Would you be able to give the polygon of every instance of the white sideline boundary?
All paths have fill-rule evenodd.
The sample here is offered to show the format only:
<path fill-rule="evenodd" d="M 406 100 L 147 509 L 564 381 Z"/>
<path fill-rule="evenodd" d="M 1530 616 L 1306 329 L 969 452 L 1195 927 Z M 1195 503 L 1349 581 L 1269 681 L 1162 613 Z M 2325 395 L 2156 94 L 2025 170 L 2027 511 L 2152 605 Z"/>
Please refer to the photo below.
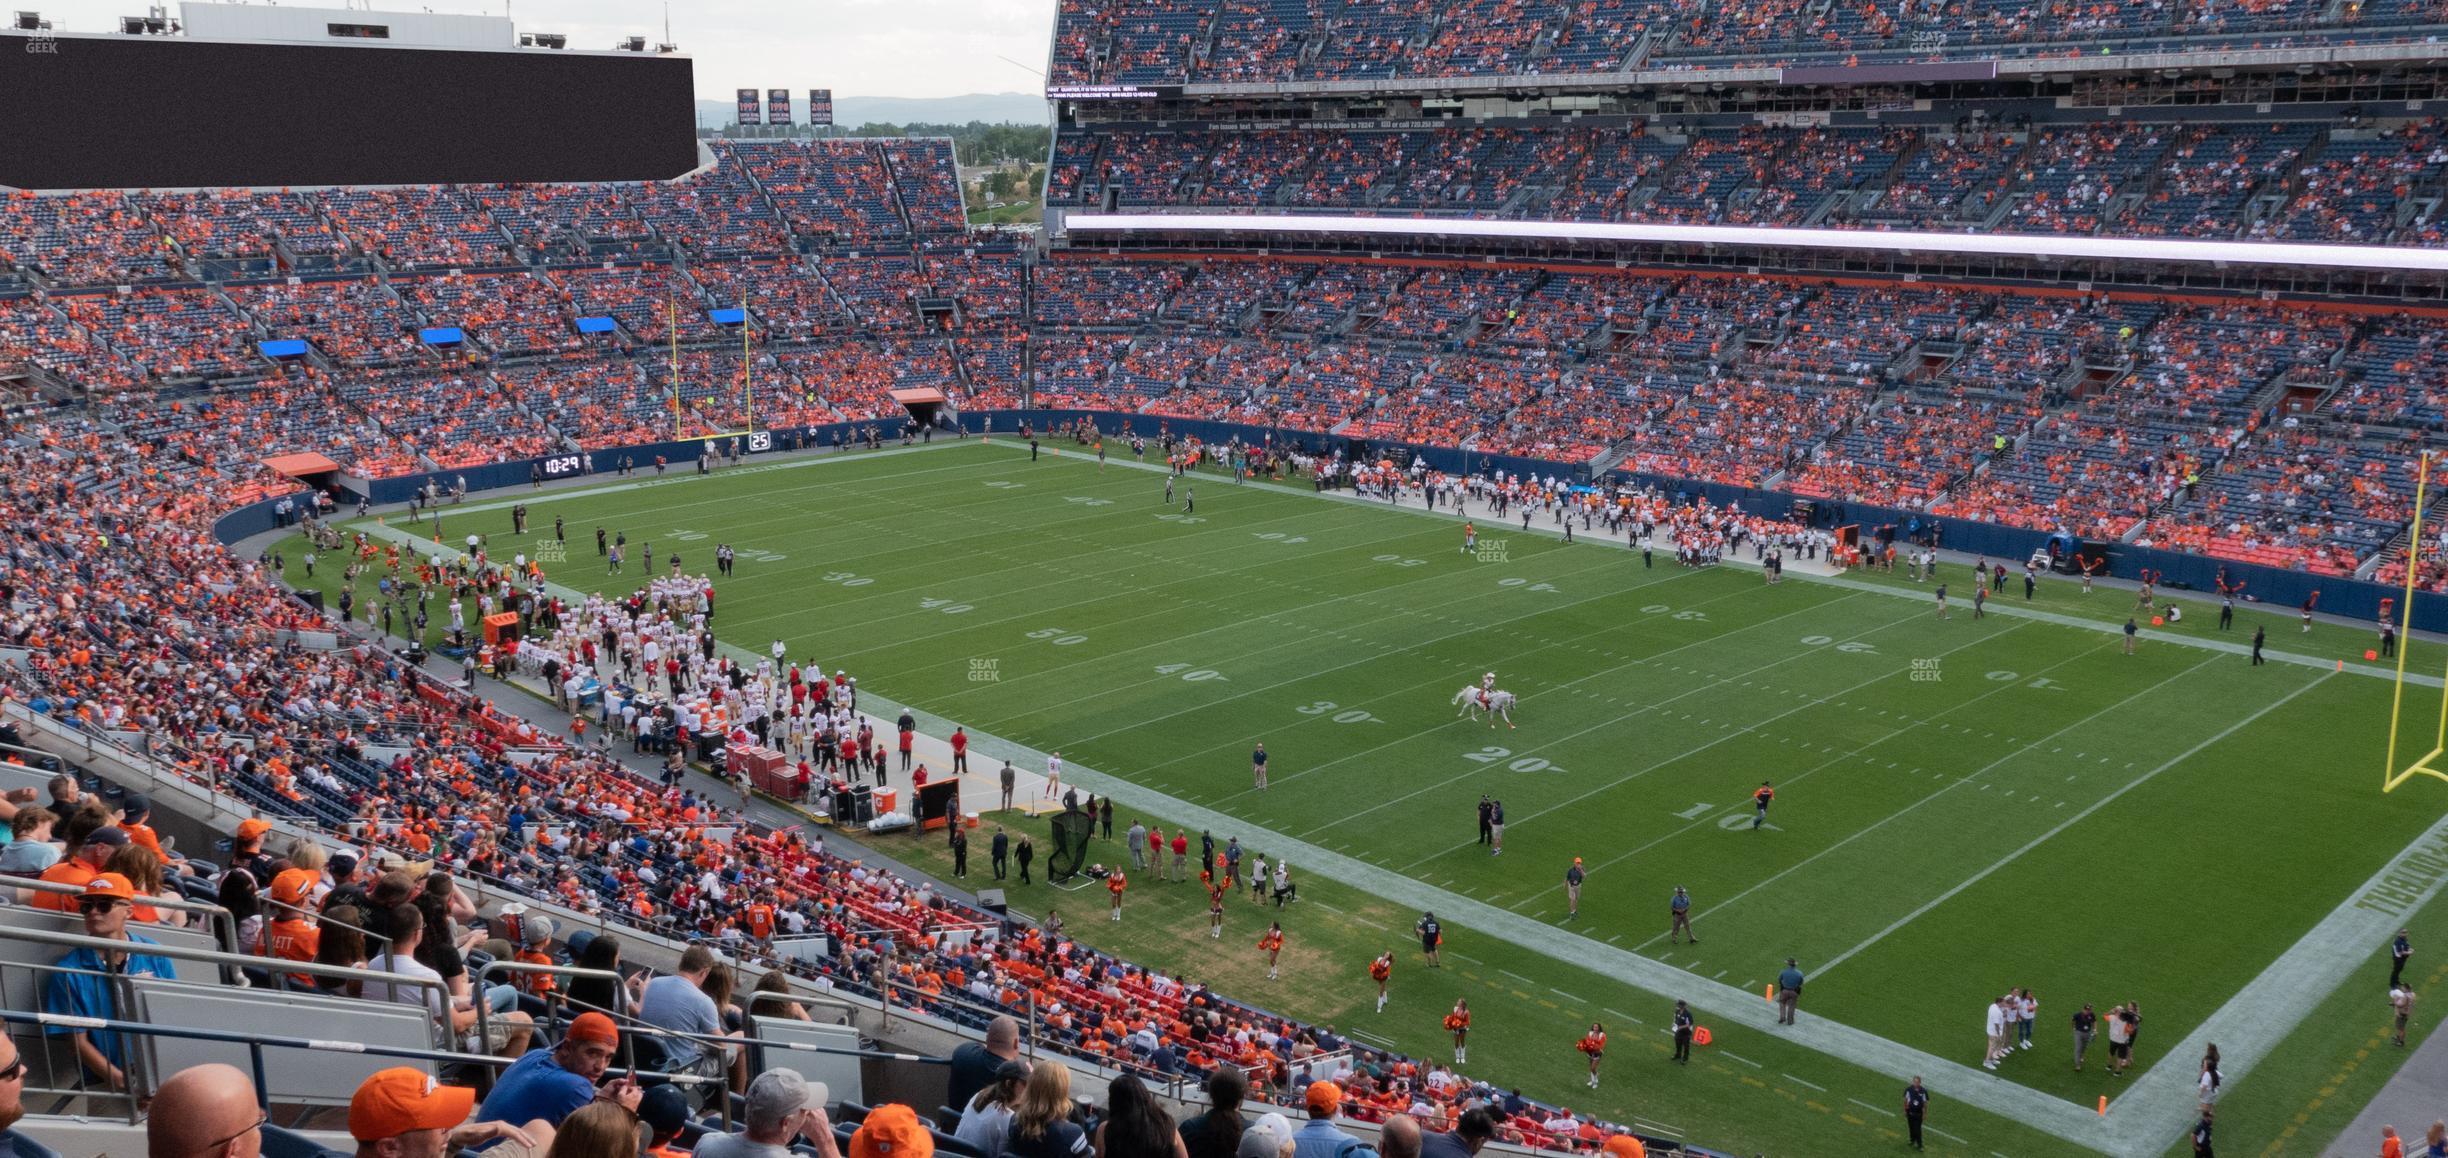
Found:
<path fill-rule="evenodd" d="M 1441 910 L 1481 932 L 1658 995 L 1679 994 L 1717 1016 L 1898 1079 L 1919 1074 L 1948 1089 L 1952 1098 L 2090 1149 L 2138 1158 L 2159 1154 L 2181 1132 L 2194 1113 L 2192 1081 L 2171 1062 L 2216 1036 L 2230 1075 L 2239 1079 L 2362 962 L 2364 955 L 2336 953 L 2337 944 L 2377 941 L 2448 886 L 2448 816 L 2432 826 L 2200 1025 L 2111 1105 L 2123 1111 L 2099 1118 L 2092 1110 L 1807 1012 L 1791 1027 L 1775 1026 L 1775 1012 L 1752 995 L 1681 969 L 1284 835 L 1068 761 L 1065 774 L 1078 786 L 1127 805 L 1197 826 L 1235 828 L 1301 853 L 1306 870 L 1331 873 L 1347 884 L 1408 907 Z M 546 494 L 556 499 L 587 497 L 752 471 L 784 470 L 963 446 L 955 439 L 941 444 L 804 460 Z M 2337 674 L 2326 661 L 2265 650 L 2265 658 L 2321 669 L 2326 673 L 2186 753 L 2193 755 Z M 1026 768 L 1044 766 L 1044 752 L 971 730 L 971 750 Z M 2018 607 L 2001 599 L 1990 612 L 2108 634 L 2121 633 L 2116 625 Z M 1813 575 L 1789 568 L 1804 579 L 1920 602 L 1916 593 L 1844 577 Z M 1313 496 L 1456 521 L 1460 517 L 1333 492 Z M 387 522 L 362 528 L 430 554 L 436 545 Z M 2250 649 L 2216 640 L 2164 637 L 2152 641 L 2243 655 Z M 905 707 L 862 690 L 869 717 L 888 721 Z M 504 510 L 521 499 L 444 509 L 448 514 Z M 950 723 L 925 712 L 913 712 L 926 733 L 948 732 Z M 2382 679 L 2395 673 L 2350 663 L 2337 670 Z M 760 654 L 725 642 L 724 651 L 753 662 Z M 1251 482 L 1279 494 L 1309 494 L 1291 486 Z M 584 598 L 585 593 L 554 582 L 545 585 L 565 597 Z M 1166 473 L 1164 466 L 1116 460 L 1129 469 Z M 2053 836 L 2108 801 L 2104 800 L 2050 831 Z M 439 550 L 455 558 L 466 552 L 446 542 Z M 1601 550 L 1613 541 L 1593 538 L 1587 542 Z"/>

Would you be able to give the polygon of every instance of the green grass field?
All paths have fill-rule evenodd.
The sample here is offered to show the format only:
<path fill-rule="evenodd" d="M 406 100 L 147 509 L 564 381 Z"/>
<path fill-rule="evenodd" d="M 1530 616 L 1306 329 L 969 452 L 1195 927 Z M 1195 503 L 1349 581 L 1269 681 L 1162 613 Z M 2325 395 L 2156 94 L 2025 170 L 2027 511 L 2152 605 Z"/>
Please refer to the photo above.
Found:
<path fill-rule="evenodd" d="M 1159 473 L 977 445 L 502 498 L 445 513 L 450 539 L 481 531 L 499 558 L 534 545 L 509 536 L 508 502 L 525 500 L 541 537 L 565 517 L 571 555 L 550 577 L 579 589 L 628 590 L 644 543 L 707 571 L 717 542 L 741 551 L 739 574 L 718 585 L 723 639 L 852 670 L 865 691 L 1133 784 L 1115 834 L 1140 815 L 1174 828 L 1162 799 L 1222 813 L 1253 852 L 1323 849 L 1384 870 L 1422 892 L 1531 919 L 1551 935 L 1496 937 L 1448 920 L 1448 969 L 1428 971 L 1407 931 L 1419 907 L 1302 870 L 1282 982 L 1269 983 L 1252 945 L 1267 916 L 1239 901 L 1212 942 L 1197 889 L 1139 878 L 1123 925 L 1103 922 L 1101 894 L 1014 889 L 1015 909 L 1064 905 L 1083 939 L 1208 981 L 1231 995 L 1442 1059 L 1438 1018 L 1459 994 L 1478 1012 L 1470 1072 L 1609 1117 L 1665 1124 L 1706 1145 L 1779 1154 L 1880 1153 L 1901 1145 L 1892 1077 L 1729 1023 L 1690 1069 L 1666 1066 L 1662 1027 L 1676 990 L 1628 985 L 1605 953 L 1633 952 L 1685 971 L 1707 1016 L 1730 986 L 1752 1000 L 1790 954 L 1812 975 L 1803 1010 L 1955 1062 L 1978 1065 L 1982 1006 L 2011 985 L 2040 995 L 2039 1043 L 1995 1077 L 2083 1108 L 2132 1084 L 2070 1069 L 2064 1021 L 2077 1005 L 2139 1001 L 2147 1016 L 2140 1065 L 2194 1066 L 2167 1052 L 2438 819 L 2447 787 L 2425 779 L 2386 797 L 2378 791 L 2389 684 L 2325 664 L 2361 658 L 2368 632 L 2247 609 L 2231 641 L 2266 623 L 2272 646 L 2322 661 L 2262 665 L 2153 631 L 2131 657 L 2097 623 L 2122 623 L 2132 595 L 2052 577 L 2027 606 L 2016 577 L 1998 602 L 2073 618 L 1973 617 L 1956 567 L 1953 618 L 1939 621 L 1925 589 L 1895 579 L 1765 584 L 1753 569 L 1648 567 L 1619 540 L 1572 544 L 1481 521 L 1482 556 L 1463 555 L 1458 520 L 1199 475 L 1195 515 L 1164 504 Z M 2316 1087 L 2376 1088 L 2388 1056 L 2332 1074 L 2385 1018 L 2383 944 L 2340 945 L 2372 999 L 2333 998 L 2237 1091 L 2221 1142 L 2313 1153 Z M 1967 1106 L 1940 1085 L 1933 1149 L 1976 1154 L 2078 1153 L 2075 1143 Z M 1521 699 L 1514 730 L 1456 721 L 1450 697 L 1491 668 Z M 1604 1090 L 1586 1091 L 1571 1042 L 1593 1017 L 1616 1033 Z M 1510 821 L 1501 858 L 1477 844 L 1472 807 L 1483 792 L 1503 799 Z M 1666 899 L 1676 884 L 1692 892 L 1702 947 L 1666 943 Z M 1398 950 L 1394 1007 L 1376 1015 L 1362 966 L 1384 947 Z M 607 576 L 591 545 L 598 524 L 630 539 L 630 575 Z M 1590 872 L 1579 919 L 1566 921 L 1561 876 L 1576 855 Z M 947 866 L 938 844 L 905 837 L 883 847 L 931 870 Z M 1769 827 L 1753 831 L 1748 797 L 1764 779 L 1778 788 Z M 1248 753 L 1261 740 L 1273 755 L 1273 789 L 1252 791 Z M 2416 730 L 2428 736 L 2437 692 L 2411 688 Z M 2198 604 L 2182 632 L 2210 637 L 2214 613 Z"/>

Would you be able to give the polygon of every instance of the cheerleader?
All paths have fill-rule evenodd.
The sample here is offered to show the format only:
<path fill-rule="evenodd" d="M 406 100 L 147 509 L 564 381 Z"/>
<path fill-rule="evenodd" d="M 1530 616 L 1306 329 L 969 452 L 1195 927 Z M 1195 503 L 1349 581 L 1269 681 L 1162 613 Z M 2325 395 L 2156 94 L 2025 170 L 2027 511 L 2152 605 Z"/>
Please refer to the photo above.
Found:
<path fill-rule="evenodd" d="M 1211 871 L 1202 871 L 1202 882 L 1205 886 L 1210 900 L 1209 913 L 1211 939 L 1220 939 L 1224 910 L 1224 900 L 1229 887 L 1228 882 L 1217 880 Z"/>
<path fill-rule="evenodd" d="M 1387 990 L 1393 964 L 1393 953 L 1390 949 L 1373 960 L 1368 967 L 1369 974 L 1376 983 L 1379 991 L 1376 1002 L 1376 1011 L 1382 1013 L 1388 998 Z"/>
<path fill-rule="evenodd" d="M 1110 895 L 1110 920 L 1120 922 L 1124 892 L 1127 886 L 1126 874 L 1117 866 L 1108 876 L 1106 882 Z"/>
<path fill-rule="evenodd" d="M 1598 1088 L 1600 1063 L 1603 1057 L 1606 1040 L 1606 1034 L 1601 1023 L 1594 1022 L 1575 1047 L 1588 1057 L 1588 1086 L 1592 1089 Z"/>
<path fill-rule="evenodd" d="M 1458 998 L 1454 1008 L 1443 1019 L 1444 1028 L 1452 1035 L 1455 1066 L 1466 1064 L 1466 1039 L 1471 1019 L 1466 999 Z"/>
<path fill-rule="evenodd" d="M 1279 921 L 1270 922 L 1270 927 L 1258 941 L 1257 947 L 1268 955 L 1269 970 L 1267 976 L 1270 981 L 1278 979 L 1278 963 L 1284 940 Z"/>

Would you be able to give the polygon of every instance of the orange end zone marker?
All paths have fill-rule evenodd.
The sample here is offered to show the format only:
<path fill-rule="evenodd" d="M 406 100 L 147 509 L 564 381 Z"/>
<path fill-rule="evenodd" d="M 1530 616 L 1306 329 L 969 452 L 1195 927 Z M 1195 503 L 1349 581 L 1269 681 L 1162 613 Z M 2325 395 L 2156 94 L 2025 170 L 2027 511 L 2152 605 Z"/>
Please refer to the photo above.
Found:
<path fill-rule="evenodd" d="M 2106 1112 L 2108 1101 L 2107 1096 L 2101 1095 L 2098 1101 L 2098 1115 L 2104 1117 Z"/>

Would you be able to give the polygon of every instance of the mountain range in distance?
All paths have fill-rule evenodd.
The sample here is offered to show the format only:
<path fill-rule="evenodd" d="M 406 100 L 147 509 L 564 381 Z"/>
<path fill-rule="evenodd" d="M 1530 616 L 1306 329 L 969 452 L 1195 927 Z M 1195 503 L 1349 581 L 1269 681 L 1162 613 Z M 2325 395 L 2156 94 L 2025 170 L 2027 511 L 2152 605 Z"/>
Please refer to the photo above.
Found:
<path fill-rule="evenodd" d="M 970 94 L 939 98 L 835 96 L 835 123 L 851 128 L 870 123 L 966 124 L 972 122 L 1042 125 L 1048 123 L 1048 107 L 1042 93 L 1004 93 Z M 696 121 L 703 127 L 717 128 L 733 124 L 737 115 L 733 101 L 700 99 L 695 102 Z M 797 120 L 804 123 L 807 115 L 807 89 L 792 89 L 792 110 Z"/>

